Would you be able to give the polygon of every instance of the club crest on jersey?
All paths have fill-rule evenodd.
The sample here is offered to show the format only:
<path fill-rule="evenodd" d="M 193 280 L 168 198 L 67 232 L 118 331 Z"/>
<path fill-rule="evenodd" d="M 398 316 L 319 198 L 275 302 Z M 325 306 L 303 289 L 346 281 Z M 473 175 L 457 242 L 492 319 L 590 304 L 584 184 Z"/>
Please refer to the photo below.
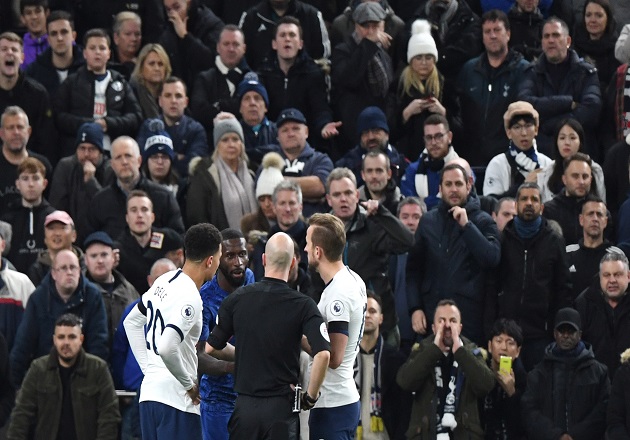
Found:
<path fill-rule="evenodd" d="M 330 342 L 329 334 L 328 333 L 326 323 L 322 323 L 320 326 L 320 332 L 323 338 L 328 342 Z"/>
<path fill-rule="evenodd" d="M 183 318 L 188 321 L 192 321 L 195 315 L 195 311 L 193 307 L 192 306 L 187 304 L 182 308 L 181 313 Z"/>
<path fill-rule="evenodd" d="M 344 306 L 342 302 L 338 300 L 335 301 L 330 304 L 330 310 L 332 315 L 337 316 L 339 316 L 343 314 L 344 310 Z"/>

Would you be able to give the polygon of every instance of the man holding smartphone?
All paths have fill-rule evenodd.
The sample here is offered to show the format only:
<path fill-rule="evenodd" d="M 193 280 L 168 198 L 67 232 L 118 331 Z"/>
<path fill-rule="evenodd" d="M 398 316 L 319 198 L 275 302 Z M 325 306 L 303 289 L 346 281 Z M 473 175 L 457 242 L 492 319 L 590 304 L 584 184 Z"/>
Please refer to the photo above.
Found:
<path fill-rule="evenodd" d="M 488 359 L 488 365 L 495 375 L 495 385 L 492 391 L 486 395 L 483 401 L 481 419 L 486 435 L 486 440 L 506 440 L 523 438 L 525 434 L 521 421 L 520 400 L 526 386 L 527 374 L 521 362 L 518 358 L 523 340 L 522 330 L 518 324 L 513 320 L 501 318 L 494 323 L 488 343 L 488 351 L 490 355 Z"/>

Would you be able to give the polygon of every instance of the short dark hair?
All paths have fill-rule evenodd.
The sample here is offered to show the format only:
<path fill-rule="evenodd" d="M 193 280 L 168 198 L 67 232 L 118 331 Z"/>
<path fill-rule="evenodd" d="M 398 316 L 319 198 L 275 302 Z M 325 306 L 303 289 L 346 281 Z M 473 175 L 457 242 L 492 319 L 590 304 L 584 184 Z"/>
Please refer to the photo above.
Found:
<path fill-rule="evenodd" d="M 180 83 L 183 85 L 185 93 L 188 94 L 187 87 L 183 79 L 180 78 L 172 75 L 165 79 L 160 85 L 158 89 L 158 96 L 162 94 L 165 85 L 168 84 Z"/>
<path fill-rule="evenodd" d="M 71 14 L 66 11 L 60 10 L 53 10 L 48 16 L 46 22 L 46 27 L 48 32 L 48 27 L 52 22 L 64 20 L 69 22 L 71 29 L 74 30 L 74 20 Z"/>
<path fill-rule="evenodd" d="M 298 28 L 299 37 L 302 41 L 303 37 L 303 30 L 299 19 L 290 15 L 286 15 L 281 18 L 278 21 L 273 32 L 273 37 L 274 41 L 277 36 L 278 29 L 280 25 L 289 24 L 296 25 Z"/>
<path fill-rule="evenodd" d="M 20 12 L 23 16 L 25 7 L 34 6 L 39 6 L 43 8 L 45 10 L 49 10 L 49 5 L 48 0 L 20 0 Z"/>
<path fill-rule="evenodd" d="M 489 339 L 490 340 L 494 339 L 493 338 L 502 334 L 505 334 L 513 338 L 519 348 L 523 342 L 523 336 L 521 327 L 513 320 L 504 318 L 499 318 L 494 323 L 490 332 Z"/>
<path fill-rule="evenodd" d="M 377 293 L 370 289 L 366 289 L 366 292 L 367 298 L 371 298 L 375 300 L 378 304 L 380 309 L 381 315 L 382 313 L 382 301 L 381 296 L 377 294 Z"/>
<path fill-rule="evenodd" d="M 563 165 L 563 171 L 566 171 L 570 164 L 574 161 L 578 161 L 587 163 L 591 169 L 592 171 L 592 160 L 588 154 L 578 152 L 574 154 L 565 159 Z"/>
<path fill-rule="evenodd" d="M 88 42 L 90 38 L 105 38 L 107 42 L 108 48 L 111 48 L 111 40 L 109 35 L 105 29 L 99 28 L 95 28 L 88 30 L 85 34 L 83 39 L 83 43 L 84 47 L 87 47 Z"/>
<path fill-rule="evenodd" d="M 469 177 L 467 172 L 464 167 L 456 163 L 450 163 L 443 168 L 440 174 L 440 186 L 442 183 L 444 174 L 448 171 L 454 170 L 458 170 L 462 172 L 464 179 L 464 180 L 467 185 L 469 181 Z"/>
<path fill-rule="evenodd" d="M 566 35 L 570 35 L 570 32 L 569 27 L 565 21 L 560 18 L 556 16 L 550 16 L 543 22 L 543 26 L 541 28 L 541 36 L 544 29 L 544 27 L 548 24 L 553 23 L 559 23 L 563 31 Z"/>
<path fill-rule="evenodd" d="M 540 187 L 534 182 L 523 182 L 525 183 L 521 184 L 517 190 L 516 196 L 515 200 L 518 201 L 521 191 L 525 189 L 536 189 L 539 193 L 540 196 Z"/>
<path fill-rule="evenodd" d="M 498 9 L 493 9 L 484 13 L 481 18 L 481 26 L 487 22 L 494 22 L 499 21 L 503 23 L 506 30 L 511 32 L 510 23 L 508 17 L 505 12 Z"/>
<path fill-rule="evenodd" d="M 233 239 L 244 239 L 244 235 L 243 234 L 240 230 L 232 228 L 226 228 L 221 231 L 222 241 L 225 241 Z"/>
<path fill-rule="evenodd" d="M 397 216 L 399 216 L 401 211 L 402 207 L 406 205 L 415 205 L 420 207 L 423 214 L 427 212 L 427 209 L 426 204 L 421 198 L 413 196 L 408 196 L 401 200 L 398 205 L 397 210 Z"/>
<path fill-rule="evenodd" d="M 436 125 L 443 124 L 445 129 L 448 131 L 450 130 L 449 122 L 448 122 L 447 118 L 440 114 L 432 114 L 426 118 L 424 122 L 423 127 L 425 127 L 428 125 Z"/>
<path fill-rule="evenodd" d="M 79 326 L 81 329 L 82 325 L 82 320 L 76 315 L 72 313 L 65 313 L 58 317 L 55 322 L 55 327 L 61 326 L 74 327 Z"/>
<path fill-rule="evenodd" d="M 606 202 L 597 195 L 592 193 L 588 193 L 584 199 L 583 202 L 582 207 L 582 211 L 587 203 L 601 203 L 605 205 L 603 206 L 606 206 Z"/>
<path fill-rule="evenodd" d="M 194 262 L 200 262 L 208 257 L 217 253 L 220 247 L 222 240 L 221 232 L 213 225 L 208 223 L 199 223 L 189 228 L 185 234 L 184 243 L 184 251 L 186 260 Z"/>
<path fill-rule="evenodd" d="M 126 201 L 126 209 L 128 209 L 128 205 L 130 200 L 134 198 L 141 197 L 145 197 L 149 199 L 151 203 L 151 207 L 153 211 L 153 202 L 151 198 L 148 193 L 142 190 L 134 189 L 128 193 Z"/>
<path fill-rule="evenodd" d="M 511 197 L 504 197 L 496 201 L 496 202 L 493 208 L 494 215 L 498 215 L 500 211 L 500 209 L 503 203 L 508 202 L 515 202 L 515 199 Z"/>
<path fill-rule="evenodd" d="M 346 243 L 346 236 L 344 224 L 339 218 L 333 215 L 316 213 L 309 218 L 309 224 L 313 229 L 311 240 L 313 245 L 321 247 L 324 254 L 327 259 L 332 262 L 341 260 Z"/>

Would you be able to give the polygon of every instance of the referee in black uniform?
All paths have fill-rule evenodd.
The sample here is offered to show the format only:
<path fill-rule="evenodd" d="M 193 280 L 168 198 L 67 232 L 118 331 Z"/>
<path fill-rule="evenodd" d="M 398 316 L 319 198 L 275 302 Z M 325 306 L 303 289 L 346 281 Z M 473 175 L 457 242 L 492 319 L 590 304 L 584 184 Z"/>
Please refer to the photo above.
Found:
<path fill-rule="evenodd" d="M 303 409 L 311 409 L 317 400 L 330 358 L 330 343 L 325 325 L 314 300 L 290 288 L 287 283 L 289 272 L 295 262 L 292 238 L 283 232 L 272 235 L 267 244 L 262 258 L 266 276 L 259 282 L 239 288 L 223 301 L 218 312 L 218 321 L 208 339 L 207 352 L 220 359 L 235 361 L 235 390 L 238 394 L 234 411 L 228 426 L 231 440 L 251 439 L 290 440 L 299 440 L 299 425 L 298 412 L 293 412 L 297 399 Z M 299 359 L 302 335 L 306 335 L 313 357 L 310 379 L 307 390 L 296 394 L 293 387 L 299 380 Z M 238 342 L 236 349 L 226 342 L 234 335 Z"/>

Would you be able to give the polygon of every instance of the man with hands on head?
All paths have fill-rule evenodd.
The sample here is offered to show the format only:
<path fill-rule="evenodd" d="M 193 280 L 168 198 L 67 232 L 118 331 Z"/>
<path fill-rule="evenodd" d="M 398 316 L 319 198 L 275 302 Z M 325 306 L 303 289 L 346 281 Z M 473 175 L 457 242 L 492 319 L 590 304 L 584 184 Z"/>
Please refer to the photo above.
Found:
<path fill-rule="evenodd" d="M 488 393 L 494 385 L 495 381 L 493 373 L 486 365 L 479 348 L 473 343 L 461 335 L 462 323 L 460 311 L 453 300 L 442 300 L 437 305 L 432 325 L 433 335 L 424 338 L 419 345 L 415 346 L 408 360 L 398 371 L 397 382 L 403 389 L 415 392 L 412 409 L 410 426 L 406 433 L 408 438 L 447 440 L 451 438 L 483 438 L 483 432 L 479 418 L 478 399 Z"/>

